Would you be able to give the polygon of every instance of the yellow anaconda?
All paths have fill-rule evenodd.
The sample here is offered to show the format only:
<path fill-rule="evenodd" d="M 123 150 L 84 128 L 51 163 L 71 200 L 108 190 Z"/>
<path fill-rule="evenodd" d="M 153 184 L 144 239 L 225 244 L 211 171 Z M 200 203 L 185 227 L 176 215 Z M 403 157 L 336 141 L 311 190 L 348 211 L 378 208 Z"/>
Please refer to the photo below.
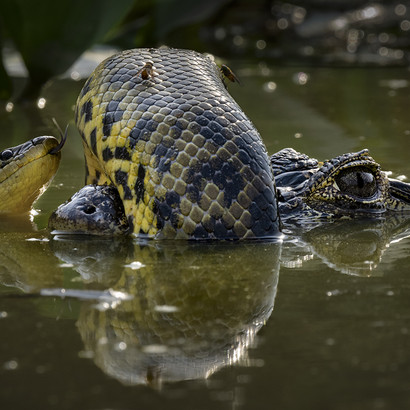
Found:
<path fill-rule="evenodd" d="M 8 148 L 0 152 L 0 195 L 2 199 L 0 203 L 0 215 L 5 214 L 22 214 L 26 213 L 30 210 L 33 203 L 45 190 L 52 180 L 58 168 L 61 155 L 60 151 L 65 140 L 65 136 L 60 143 L 54 137 L 48 136 L 41 136 L 14 147 Z"/>
<path fill-rule="evenodd" d="M 76 122 L 83 140 L 86 163 L 86 184 L 113 185 L 118 189 L 131 230 L 136 234 L 145 234 L 151 237 L 182 238 L 232 238 L 271 237 L 277 233 L 279 225 L 274 182 L 268 156 L 260 136 L 253 125 L 224 87 L 220 70 L 211 58 L 193 51 L 163 48 L 128 50 L 113 56 L 102 62 L 86 82 L 77 101 Z"/>

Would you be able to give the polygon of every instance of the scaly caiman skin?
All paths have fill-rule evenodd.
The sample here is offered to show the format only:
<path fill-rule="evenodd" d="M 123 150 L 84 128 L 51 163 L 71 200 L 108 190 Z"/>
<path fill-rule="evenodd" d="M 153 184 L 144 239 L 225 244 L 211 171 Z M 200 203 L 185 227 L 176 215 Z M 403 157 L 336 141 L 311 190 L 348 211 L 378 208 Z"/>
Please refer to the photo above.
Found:
<path fill-rule="evenodd" d="M 178 238 L 231 239 L 274 236 L 279 229 L 274 182 L 266 149 L 256 129 L 224 87 L 220 70 L 210 58 L 192 51 L 162 48 L 164 49 L 138 49 L 122 52 L 102 62 L 87 81 L 77 101 L 76 122 L 83 139 L 87 171 L 86 184 L 111 185 L 117 187 L 132 233 L 154 237 Z"/>
<path fill-rule="evenodd" d="M 318 161 L 288 147 L 271 156 L 271 162 L 278 192 L 278 205 L 282 221 L 297 220 L 302 223 L 308 219 L 313 219 L 346 216 L 380 216 L 388 212 L 410 212 L 410 184 L 388 178 L 385 173 L 381 171 L 380 165 L 370 156 L 367 149 L 356 153 L 347 153 L 323 162 Z"/>

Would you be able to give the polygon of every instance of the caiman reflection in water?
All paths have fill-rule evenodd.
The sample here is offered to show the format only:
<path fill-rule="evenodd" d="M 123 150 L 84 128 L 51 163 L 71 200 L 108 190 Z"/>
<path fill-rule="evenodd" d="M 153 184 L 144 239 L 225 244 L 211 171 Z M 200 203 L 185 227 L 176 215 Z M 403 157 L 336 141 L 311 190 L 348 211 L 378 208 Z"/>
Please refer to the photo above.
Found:
<path fill-rule="evenodd" d="M 303 260 L 318 257 L 334 270 L 350 274 L 365 276 L 380 276 L 378 265 L 383 258 L 399 260 L 401 255 L 395 252 L 397 242 L 410 235 L 410 222 L 403 218 L 397 217 L 377 220 L 350 220 L 312 225 L 311 229 L 287 235 L 282 246 L 278 243 L 174 243 L 151 241 L 140 243 L 122 239 L 102 239 L 68 236 L 49 239 L 41 233 L 3 233 L 3 246 L 0 253 L 0 282 L 7 286 L 11 295 L 21 295 L 21 290 L 31 296 L 69 297 L 79 300 L 80 310 L 77 325 L 87 353 L 105 373 L 125 384 L 148 384 L 158 387 L 164 382 L 206 378 L 222 367 L 237 364 L 248 365 L 247 351 L 254 341 L 255 335 L 271 315 L 278 285 L 279 263 L 287 267 L 298 266 Z M 71 266 L 79 275 L 67 287 L 67 277 L 63 275 L 62 266 Z"/>
<path fill-rule="evenodd" d="M 94 277 L 101 286 L 112 288 L 111 294 L 120 296 L 110 301 L 83 303 L 78 321 L 78 327 L 86 349 L 92 353 L 95 363 L 106 373 L 126 384 L 148 383 L 157 386 L 163 381 L 174 381 L 190 379 L 206 378 L 223 366 L 239 363 L 245 364 L 247 360 L 247 348 L 252 345 L 255 335 L 269 317 L 272 311 L 278 282 L 280 245 L 276 243 L 230 244 L 181 244 L 153 243 L 131 246 L 128 250 L 130 256 L 123 260 L 124 271 L 119 272 L 116 284 L 109 270 L 101 276 L 99 267 L 112 260 L 113 253 L 118 253 L 119 248 L 126 245 L 103 240 L 82 241 L 65 239 L 51 242 L 55 252 L 61 259 L 73 264 L 89 283 L 93 275 L 90 263 L 86 264 L 76 249 L 80 249 L 88 259 L 94 254 L 96 258 Z"/>
<path fill-rule="evenodd" d="M 376 269 L 388 248 L 396 242 L 410 236 L 410 220 L 404 215 L 397 214 L 378 218 L 365 218 L 353 220 L 340 219 L 324 223 L 312 222 L 308 228 L 307 224 L 302 228 L 295 228 L 284 240 L 282 252 L 282 265 L 291 268 L 300 266 L 303 262 L 317 257 L 331 268 L 342 273 L 357 276 L 379 276 L 383 274 Z M 395 249 L 389 249 L 390 254 Z"/>

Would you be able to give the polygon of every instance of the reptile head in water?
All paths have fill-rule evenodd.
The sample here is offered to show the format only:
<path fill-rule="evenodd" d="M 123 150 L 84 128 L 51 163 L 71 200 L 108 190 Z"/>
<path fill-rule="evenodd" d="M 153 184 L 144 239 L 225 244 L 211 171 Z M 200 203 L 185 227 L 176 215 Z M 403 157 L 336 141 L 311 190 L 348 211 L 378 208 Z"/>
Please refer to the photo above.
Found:
<path fill-rule="evenodd" d="M 279 210 L 283 221 L 324 218 L 343 216 L 379 216 L 387 212 L 410 212 L 410 185 L 400 181 L 389 179 L 366 150 L 355 153 L 347 153 L 321 163 L 288 147 L 271 156 L 271 163 L 277 187 Z"/>
<path fill-rule="evenodd" d="M 53 178 L 58 168 L 61 156 L 60 152 L 65 140 L 65 136 L 60 143 L 54 137 L 48 136 L 41 136 L 17 146 L 5 149 L 0 154 L 0 194 L 2 199 L 0 203 L 0 215 L 21 214 L 27 213 L 31 208 L 33 203 L 45 190 Z"/>
<path fill-rule="evenodd" d="M 83 140 L 86 164 L 86 186 L 51 216 L 49 226 L 52 230 L 94 233 L 131 233 L 153 237 L 201 239 L 232 239 L 273 237 L 279 230 L 278 204 L 273 172 L 280 186 L 279 195 L 280 211 L 286 215 L 297 209 L 305 214 L 324 215 L 351 214 L 358 210 L 364 213 L 380 213 L 387 209 L 409 209 L 409 188 L 387 180 L 380 171 L 379 167 L 366 153 L 348 154 L 326 162 L 320 169 L 316 160 L 305 158 L 293 162 L 294 153 L 290 150 L 274 155 L 270 161 L 258 132 L 224 87 L 223 74 L 210 58 L 192 51 L 163 48 L 130 50 L 114 55 L 100 64 L 84 85 L 77 102 L 76 122 Z M 305 161 L 309 165 L 303 169 L 294 165 Z M 281 161 L 287 176 L 279 176 Z"/>

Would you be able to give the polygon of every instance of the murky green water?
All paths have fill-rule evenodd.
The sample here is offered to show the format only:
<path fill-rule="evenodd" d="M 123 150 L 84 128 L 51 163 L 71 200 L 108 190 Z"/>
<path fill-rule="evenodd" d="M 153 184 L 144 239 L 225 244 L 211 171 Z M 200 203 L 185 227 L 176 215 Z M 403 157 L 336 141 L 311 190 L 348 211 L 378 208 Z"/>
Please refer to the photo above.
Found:
<path fill-rule="evenodd" d="M 0 404 L 2 409 L 132 409 L 136 408 L 169 409 L 405 409 L 410 405 L 410 288 L 409 284 L 410 249 L 410 223 L 401 217 L 381 221 L 348 221 L 313 227 L 308 231 L 289 229 L 282 243 L 239 243 L 201 244 L 117 241 L 76 238 L 52 238 L 45 229 L 49 213 L 83 184 L 82 146 L 72 123 L 74 102 L 82 83 L 63 80 L 50 84 L 44 91 L 45 105 L 43 109 L 21 106 L 0 113 L 2 129 L 1 148 L 14 145 L 34 136 L 53 132 L 50 119 L 54 116 L 60 124 L 71 123 L 69 139 L 57 178 L 35 207 L 39 214 L 31 221 L 3 221 L 1 226 L 0 265 Z M 256 67 L 238 63 L 235 67 L 244 85 L 229 89 L 260 130 L 270 153 L 289 146 L 321 159 L 364 148 L 394 176 L 409 175 L 409 71 L 405 69 L 348 69 Z"/>

